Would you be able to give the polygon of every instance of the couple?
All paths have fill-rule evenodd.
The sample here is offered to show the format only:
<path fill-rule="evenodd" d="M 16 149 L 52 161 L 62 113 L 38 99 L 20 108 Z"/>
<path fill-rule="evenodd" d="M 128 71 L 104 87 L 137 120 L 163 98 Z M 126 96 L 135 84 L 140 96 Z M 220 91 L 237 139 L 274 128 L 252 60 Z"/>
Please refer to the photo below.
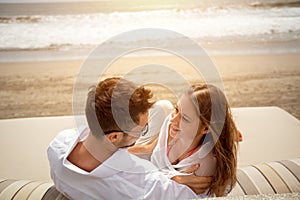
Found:
<path fill-rule="evenodd" d="M 75 199 L 180 199 L 197 198 L 197 194 L 213 195 L 220 196 L 229 191 L 234 186 L 236 179 L 236 149 L 235 145 L 236 129 L 232 121 L 225 97 L 221 91 L 214 87 L 213 91 L 217 93 L 225 103 L 226 109 L 224 127 L 221 131 L 214 130 L 214 125 L 219 122 L 210 122 L 211 114 L 209 106 L 219 101 L 213 94 L 211 103 L 206 102 L 211 98 L 202 99 L 202 93 L 207 93 L 206 85 L 202 88 L 197 86 L 183 95 L 174 112 L 166 120 L 161 130 L 157 145 L 153 152 L 153 164 L 128 152 L 125 147 L 132 146 L 141 135 L 147 133 L 148 125 L 148 113 L 153 104 L 150 100 L 152 96 L 151 91 L 142 87 L 138 87 L 131 82 L 118 78 L 109 78 L 101 82 L 89 92 L 86 105 L 86 116 L 89 128 L 82 127 L 77 130 L 65 130 L 58 134 L 50 144 L 48 150 L 48 157 L 50 164 L 52 178 L 57 189 L 68 197 Z M 215 169 L 213 174 L 201 173 L 202 166 L 201 159 L 208 160 L 205 164 L 211 164 Z M 173 167 L 182 173 L 170 175 L 171 179 L 162 172 L 169 168 L 171 172 Z M 203 154 L 203 147 L 216 143 L 210 151 Z M 166 155 L 171 164 L 164 165 Z M 185 162 L 196 156 L 196 162 Z M 165 148 L 161 146 L 164 141 L 168 144 Z M 198 151 L 202 157 L 197 158 Z M 194 108 L 197 102 L 199 109 Z M 200 168 L 196 163 L 200 161 Z M 199 119 L 193 118 L 197 115 Z"/>

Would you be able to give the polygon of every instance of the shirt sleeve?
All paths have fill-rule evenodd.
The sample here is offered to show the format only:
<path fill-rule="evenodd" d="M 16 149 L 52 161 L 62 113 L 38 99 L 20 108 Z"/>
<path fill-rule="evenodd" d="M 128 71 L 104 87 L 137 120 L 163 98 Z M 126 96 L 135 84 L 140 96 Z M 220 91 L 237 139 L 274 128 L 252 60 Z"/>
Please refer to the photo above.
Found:
<path fill-rule="evenodd" d="M 172 180 L 171 180 L 161 173 L 151 174 L 152 178 L 148 183 L 145 189 L 144 199 L 186 199 L 197 198 L 198 196 L 188 187 L 184 185 L 178 183 Z"/>
<path fill-rule="evenodd" d="M 162 125 L 167 116 L 170 114 L 173 108 L 173 106 L 171 102 L 167 100 L 161 100 L 157 102 L 153 105 L 153 107 L 149 110 L 149 114 L 148 127 L 149 125 L 148 131 L 145 135 L 140 137 L 136 142 L 136 144 L 142 145 L 147 144 L 154 140 L 156 138 L 160 131 Z"/>

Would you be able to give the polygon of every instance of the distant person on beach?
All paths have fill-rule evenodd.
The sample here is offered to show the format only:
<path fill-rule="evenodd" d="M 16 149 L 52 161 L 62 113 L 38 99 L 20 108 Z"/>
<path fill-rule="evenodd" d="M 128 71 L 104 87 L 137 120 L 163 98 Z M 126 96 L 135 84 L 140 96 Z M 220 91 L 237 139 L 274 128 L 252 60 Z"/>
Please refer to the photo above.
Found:
<path fill-rule="evenodd" d="M 141 87 L 137 87 L 133 82 L 118 78 L 109 78 L 98 83 L 98 85 L 89 91 L 86 106 L 86 116 L 89 127 L 83 127 L 76 130 L 65 130 L 59 133 L 50 144 L 48 148 L 48 157 L 50 164 L 51 172 L 51 176 L 58 191 L 62 192 L 66 196 L 73 199 L 167 199 L 181 199 L 196 198 L 197 196 L 193 191 L 200 193 L 207 190 L 211 182 L 211 177 L 198 177 L 193 174 L 186 176 L 174 176 L 171 180 L 157 169 L 151 162 L 137 157 L 127 151 L 126 147 L 133 145 L 139 136 L 147 132 L 148 126 L 148 110 L 153 104 L 150 100 L 152 96 L 151 91 Z M 198 168 L 193 166 L 184 172 L 191 173 Z"/>
<path fill-rule="evenodd" d="M 212 176 L 213 179 L 209 189 L 203 193 L 198 197 L 215 196 L 223 196 L 230 192 L 236 183 L 237 153 L 237 141 L 241 140 L 241 136 L 236 127 L 233 121 L 228 103 L 223 92 L 213 85 L 200 84 L 194 85 L 184 93 L 175 107 L 174 111 L 168 116 L 162 125 L 158 138 L 149 143 L 144 147 L 137 145 L 130 148 L 129 151 L 138 155 L 149 154 L 153 151 L 150 161 L 167 174 L 170 178 L 175 176 L 184 174 L 186 169 L 196 164 L 200 164 L 199 169 L 193 173 L 199 176 Z"/>

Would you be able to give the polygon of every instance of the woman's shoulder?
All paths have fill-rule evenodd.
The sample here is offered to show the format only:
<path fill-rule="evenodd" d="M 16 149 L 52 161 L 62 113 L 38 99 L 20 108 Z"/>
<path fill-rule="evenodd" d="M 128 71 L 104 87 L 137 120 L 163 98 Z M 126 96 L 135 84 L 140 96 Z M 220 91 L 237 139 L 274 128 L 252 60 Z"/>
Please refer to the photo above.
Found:
<path fill-rule="evenodd" d="M 198 170 L 194 173 L 198 176 L 211 176 L 215 174 L 216 166 L 216 161 L 217 161 L 215 156 L 214 156 L 212 152 L 210 152 L 204 157 L 200 160 L 200 166 Z"/>

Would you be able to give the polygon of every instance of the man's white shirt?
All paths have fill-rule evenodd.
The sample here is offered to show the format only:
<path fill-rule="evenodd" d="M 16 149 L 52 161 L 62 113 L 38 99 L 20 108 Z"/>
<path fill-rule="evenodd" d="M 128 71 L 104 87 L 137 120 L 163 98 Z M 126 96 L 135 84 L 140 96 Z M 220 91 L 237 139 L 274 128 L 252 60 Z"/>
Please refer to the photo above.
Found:
<path fill-rule="evenodd" d="M 77 167 L 66 159 L 78 142 L 83 141 L 89 133 L 88 128 L 82 128 L 78 130 L 71 129 L 60 132 L 53 140 L 50 144 L 47 151 L 51 170 L 51 177 L 58 191 L 62 192 L 66 196 L 72 199 L 114 199 L 184 199 L 197 198 L 197 196 L 191 189 L 184 185 L 179 184 L 171 180 L 164 175 L 150 162 L 131 154 L 125 149 L 120 149 L 104 162 L 92 171 L 87 172 Z"/>

